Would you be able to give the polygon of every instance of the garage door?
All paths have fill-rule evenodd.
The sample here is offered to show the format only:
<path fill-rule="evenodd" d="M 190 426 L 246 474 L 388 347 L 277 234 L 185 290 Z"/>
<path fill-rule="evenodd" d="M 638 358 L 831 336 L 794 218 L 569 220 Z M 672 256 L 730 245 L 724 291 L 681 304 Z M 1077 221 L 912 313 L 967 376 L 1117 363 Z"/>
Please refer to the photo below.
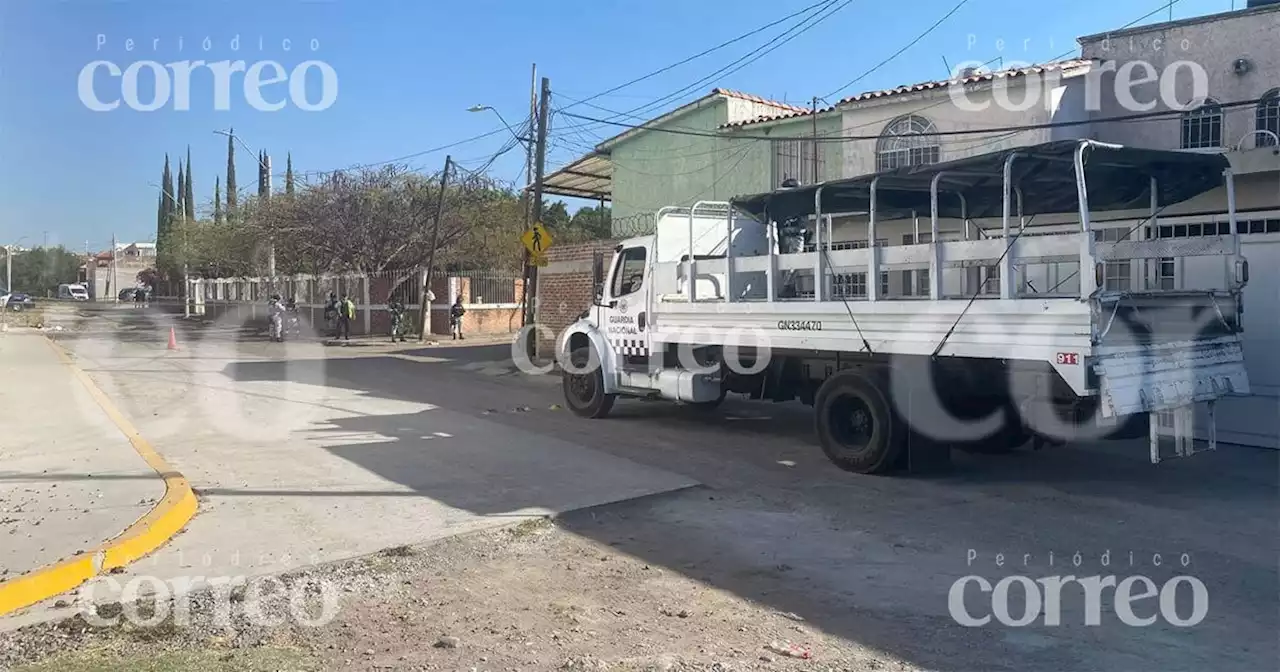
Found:
<path fill-rule="evenodd" d="M 1218 441 L 1243 445 L 1280 449 L 1280 311 L 1276 310 L 1280 303 L 1280 233 L 1254 233 L 1241 236 L 1242 252 L 1250 264 L 1250 281 L 1244 290 L 1243 347 L 1252 395 L 1244 397 L 1230 397 L 1217 404 Z M 1202 415 L 1196 421 L 1197 438 L 1207 439 L 1206 424 Z"/>
<path fill-rule="evenodd" d="M 1280 309 L 1280 233 L 1259 233 L 1242 236 L 1242 252 L 1250 262 L 1250 281 L 1244 291 L 1244 342 L 1245 360 L 1250 380 L 1252 396 L 1234 400 L 1224 405 L 1219 424 L 1221 441 L 1280 449 Z"/>

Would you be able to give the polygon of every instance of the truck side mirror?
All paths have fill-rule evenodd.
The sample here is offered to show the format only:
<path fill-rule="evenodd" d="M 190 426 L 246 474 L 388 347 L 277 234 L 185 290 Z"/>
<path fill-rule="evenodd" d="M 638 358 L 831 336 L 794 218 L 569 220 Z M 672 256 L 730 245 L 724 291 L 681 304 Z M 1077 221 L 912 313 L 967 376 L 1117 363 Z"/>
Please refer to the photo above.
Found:
<path fill-rule="evenodd" d="M 597 251 L 593 255 L 592 271 L 593 285 L 593 293 L 594 301 L 597 305 L 604 299 L 604 259 L 603 252 Z"/>

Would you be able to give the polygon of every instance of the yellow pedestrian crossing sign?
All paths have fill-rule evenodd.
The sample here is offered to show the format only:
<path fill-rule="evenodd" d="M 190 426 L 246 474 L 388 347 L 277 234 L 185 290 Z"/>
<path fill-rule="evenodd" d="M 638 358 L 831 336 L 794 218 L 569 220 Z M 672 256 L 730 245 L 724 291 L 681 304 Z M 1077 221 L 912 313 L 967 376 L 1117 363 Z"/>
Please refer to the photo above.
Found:
<path fill-rule="evenodd" d="M 540 222 L 535 222 L 529 229 L 525 230 L 521 237 L 521 241 L 530 253 L 531 257 L 535 260 L 535 265 L 545 265 L 545 256 L 546 250 L 552 246 L 553 240 L 550 234 L 544 226 Z M 536 263 L 539 258 L 543 259 L 541 264 Z"/>

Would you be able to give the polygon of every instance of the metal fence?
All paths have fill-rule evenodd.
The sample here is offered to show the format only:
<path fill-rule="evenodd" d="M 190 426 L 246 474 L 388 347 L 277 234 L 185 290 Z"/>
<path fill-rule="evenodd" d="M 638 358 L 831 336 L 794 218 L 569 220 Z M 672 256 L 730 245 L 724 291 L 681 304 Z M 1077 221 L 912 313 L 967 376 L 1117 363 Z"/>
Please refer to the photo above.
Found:
<path fill-rule="evenodd" d="M 265 302 L 274 294 L 294 299 L 301 305 L 318 305 L 326 302 L 330 292 L 339 298 L 349 297 L 358 304 L 383 305 L 392 297 L 409 306 L 420 305 L 425 278 L 424 269 L 391 270 L 365 274 L 339 274 L 280 276 L 275 278 L 191 279 L 191 298 L 198 303 L 252 303 Z M 431 287 L 436 305 L 451 303 L 455 297 L 454 292 L 460 293 L 467 304 L 516 304 L 522 299 L 520 274 L 503 271 L 437 271 L 432 274 Z"/>

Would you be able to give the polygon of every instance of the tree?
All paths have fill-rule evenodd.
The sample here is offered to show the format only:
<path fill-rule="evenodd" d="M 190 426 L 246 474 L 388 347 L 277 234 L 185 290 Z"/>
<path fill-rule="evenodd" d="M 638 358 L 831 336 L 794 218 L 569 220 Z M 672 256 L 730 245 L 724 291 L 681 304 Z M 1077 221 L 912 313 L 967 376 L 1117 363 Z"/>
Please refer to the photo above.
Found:
<path fill-rule="evenodd" d="M 169 157 L 166 152 L 164 169 L 162 174 L 160 202 L 158 216 L 156 237 L 158 254 L 163 252 L 163 241 L 167 239 L 168 230 L 176 205 L 174 198 L 173 185 Z"/>
<path fill-rule="evenodd" d="M 135 280 L 141 286 L 155 288 L 161 279 L 155 268 L 146 268 L 136 274 Z"/>
<path fill-rule="evenodd" d="M 213 220 L 215 224 L 221 224 L 223 217 L 221 201 L 222 202 L 220 182 L 220 177 L 215 176 L 215 191 L 213 201 Z"/>
<path fill-rule="evenodd" d="M 597 208 L 589 207 L 582 207 L 573 216 L 560 237 L 565 243 L 573 243 L 591 240 L 603 240 L 611 238 L 611 209 L 603 205 Z"/>
<path fill-rule="evenodd" d="M 288 196 L 293 196 L 295 192 L 294 183 L 294 177 L 291 158 L 291 153 L 287 153 L 287 164 L 285 178 L 285 191 Z"/>
<path fill-rule="evenodd" d="M 185 198 L 186 191 L 185 176 L 185 167 L 180 159 L 177 183 L 177 189 L 174 195 L 176 200 L 175 216 L 180 217 L 185 216 L 186 209 Z"/>
<path fill-rule="evenodd" d="M 189 145 L 187 151 L 185 188 L 183 196 L 185 204 L 185 209 L 184 214 L 187 219 L 195 220 L 195 205 L 193 181 L 190 149 Z"/>
<path fill-rule="evenodd" d="M 555 232 L 565 227 L 571 219 L 566 206 L 561 200 L 550 204 L 544 203 L 542 207 L 542 214 L 539 221 L 550 231 Z"/>
<path fill-rule="evenodd" d="M 417 175 L 401 164 L 330 173 L 313 183 L 294 184 L 294 194 L 287 198 L 253 198 L 222 214 L 223 222 L 196 220 L 177 224 L 169 235 L 194 274 L 204 277 L 256 277 L 265 274 L 269 243 L 275 242 L 277 273 L 298 273 L 408 271 L 424 264 L 431 251 L 431 236 L 439 199 L 439 176 Z M 521 266 L 522 248 L 518 238 L 523 218 L 523 201 L 513 189 L 477 174 L 464 174 L 450 181 L 445 197 L 436 257 L 439 268 L 491 268 L 515 270 Z M 548 209 L 553 222 L 571 220 L 562 204 Z"/>
<path fill-rule="evenodd" d="M 258 159 L 258 196 L 264 198 L 269 196 L 269 189 L 268 184 L 269 178 L 266 166 L 266 157 L 265 150 L 259 152 Z"/>
<path fill-rule="evenodd" d="M 227 175 L 227 200 L 226 202 L 228 214 L 236 209 L 237 202 L 237 187 L 235 169 L 235 156 L 234 129 L 229 129 L 228 142 Z"/>
<path fill-rule="evenodd" d="M 83 256 L 59 246 L 54 248 L 42 247 L 23 252 L 15 253 L 12 261 L 14 287 L 30 293 L 52 295 L 56 293 L 58 285 L 65 283 L 73 283 L 78 280 L 80 267 L 85 261 Z M 96 263 L 91 258 L 87 263 Z"/>

